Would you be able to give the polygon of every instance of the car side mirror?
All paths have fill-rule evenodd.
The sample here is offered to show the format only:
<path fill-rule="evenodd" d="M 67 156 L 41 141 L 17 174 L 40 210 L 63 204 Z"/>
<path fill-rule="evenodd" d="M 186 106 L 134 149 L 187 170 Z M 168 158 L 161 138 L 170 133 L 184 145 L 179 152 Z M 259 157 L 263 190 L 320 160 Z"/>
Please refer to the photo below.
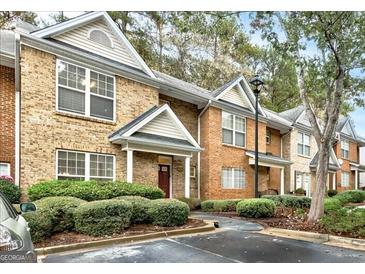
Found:
<path fill-rule="evenodd" d="M 31 212 L 36 211 L 36 205 L 33 203 L 27 202 L 29 203 L 21 203 L 20 206 L 20 211 L 23 213 L 27 212 Z"/>

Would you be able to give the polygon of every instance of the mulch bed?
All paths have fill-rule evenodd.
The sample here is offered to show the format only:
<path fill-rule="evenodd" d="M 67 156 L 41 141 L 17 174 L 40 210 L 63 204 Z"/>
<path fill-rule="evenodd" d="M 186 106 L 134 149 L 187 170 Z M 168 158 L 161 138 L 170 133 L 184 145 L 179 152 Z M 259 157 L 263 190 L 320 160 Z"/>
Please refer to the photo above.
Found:
<path fill-rule="evenodd" d="M 258 219 L 241 217 L 237 216 L 236 212 L 227 212 L 215 213 L 213 214 L 236 219 L 246 220 L 257 223 L 261 225 L 265 228 L 272 227 L 284 229 L 304 231 L 326 234 L 337 236 L 356 238 L 361 239 L 365 239 L 365 237 L 354 236 L 350 233 L 338 233 L 330 232 L 323 228 L 319 223 L 307 224 L 305 215 L 301 216 L 294 215 L 293 209 L 285 208 L 278 208 L 277 212 L 275 217 Z M 309 209 L 305 211 L 308 213 Z"/>
<path fill-rule="evenodd" d="M 69 244 L 94 241 L 100 240 L 116 238 L 130 236 L 141 235 L 149 233 L 167 231 L 176 229 L 180 229 L 200 227 L 206 225 L 202 220 L 192 219 L 188 219 L 188 222 L 184 225 L 180 226 L 168 227 L 163 227 L 150 224 L 138 224 L 132 225 L 127 229 L 120 233 L 112 236 L 104 236 L 96 237 L 78 233 L 76 232 L 65 232 L 57 233 L 53 235 L 49 238 L 39 243 L 34 244 L 36 248 L 40 248 L 54 246 Z"/>

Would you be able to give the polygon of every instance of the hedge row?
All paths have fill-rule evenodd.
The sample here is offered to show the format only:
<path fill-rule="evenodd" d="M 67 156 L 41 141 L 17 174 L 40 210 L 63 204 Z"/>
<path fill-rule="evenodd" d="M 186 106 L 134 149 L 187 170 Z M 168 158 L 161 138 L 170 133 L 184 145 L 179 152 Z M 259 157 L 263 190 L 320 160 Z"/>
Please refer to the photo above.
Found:
<path fill-rule="evenodd" d="M 268 199 L 262 198 L 255 198 L 251 199 L 246 199 L 242 201 L 240 201 L 237 205 L 237 212 L 239 216 L 254 218 L 259 218 L 270 217 L 274 216 L 276 208 L 276 205 L 274 201 Z"/>
<path fill-rule="evenodd" d="M 150 200 L 146 198 L 135 196 L 124 196 L 113 199 L 88 202 L 74 197 L 48 197 L 36 201 L 37 211 L 23 214 L 24 218 L 28 221 L 31 231 L 32 239 L 35 243 L 43 240 L 49 237 L 55 232 L 68 231 L 75 231 L 89 235 L 96 236 L 112 235 L 130 226 L 131 223 L 151 223 L 162 226 L 176 226 L 185 224 L 188 218 L 189 212 L 189 207 L 184 203 L 180 201 L 172 199 L 164 199 Z"/>
<path fill-rule="evenodd" d="M 365 191 L 357 190 L 349 190 L 340 193 L 334 196 L 336 198 L 340 200 L 343 204 L 352 203 L 360 203 L 364 201 L 365 201 Z"/>
<path fill-rule="evenodd" d="M 263 195 L 262 198 L 268 199 L 274 201 L 277 206 L 287 207 L 292 208 L 309 208 L 311 203 L 311 199 L 307 197 L 303 196 L 285 195 Z"/>
<path fill-rule="evenodd" d="M 228 199 L 224 200 L 208 200 L 201 202 L 201 207 L 202 211 L 209 212 L 234 212 L 236 211 L 236 207 L 239 202 L 243 200 L 241 199 Z"/>
<path fill-rule="evenodd" d="M 14 203 L 19 203 L 21 194 L 19 187 L 15 185 L 13 180 L 11 177 L 7 176 L 0 176 L 0 192 L 4 194 L 9 200 L 11 203 L 16 204 Z"/>
<path fill-rule="evenodd" d="M 35 184 L 29 187 L 28 192 L 29 198 L 33 201 L 46 197 L 63 196 L 70 196 L 82 199 L 86 201 L 104 200 L 122 196 L 139 196 L 151 199 L 159 199 L 164 197 L 165 195 L 163 191 L 157 187 L 148 185 L 138 184 L 133 184 L 124 182 L 100 181 L 83 181 L 61 180 L 53 180 L 49 181 L 46 181 Z"/>

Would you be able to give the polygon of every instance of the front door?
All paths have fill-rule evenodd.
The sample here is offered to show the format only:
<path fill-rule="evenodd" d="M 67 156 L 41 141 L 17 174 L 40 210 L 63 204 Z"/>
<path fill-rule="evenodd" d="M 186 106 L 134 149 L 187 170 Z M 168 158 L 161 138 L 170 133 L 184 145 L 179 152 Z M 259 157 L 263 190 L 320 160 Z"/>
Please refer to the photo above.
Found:
<path fill-rule="evenodd" d="M 159 188 L 163 190 L 165 192 L 165 196 L 166 198 L 170 198 L 170 166 L 168 165 L 159 165 Z"/>

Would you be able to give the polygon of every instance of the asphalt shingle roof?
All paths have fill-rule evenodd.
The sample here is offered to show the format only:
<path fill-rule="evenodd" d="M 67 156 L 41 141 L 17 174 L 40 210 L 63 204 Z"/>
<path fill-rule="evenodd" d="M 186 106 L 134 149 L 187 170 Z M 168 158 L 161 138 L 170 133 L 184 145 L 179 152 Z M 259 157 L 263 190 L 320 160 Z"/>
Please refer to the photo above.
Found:
<path fill-rule="evenodd" d="M 278 114 L 284 118 L 293 122 L 295 122 L 304 110 L 305 109 L 303 105 L 300 105 L 296 107 L 279 113 Z"/>
<path fill-rule="evenodd" d="M 310 163 L 310 167 L 317 167 L 319 156 L 318 151 L 313 158 Z M 337 165 L 330 163 L 329 164 L 329 169 L 332 170 L 337 170 L 341 167 L 339 167 Z"/>

